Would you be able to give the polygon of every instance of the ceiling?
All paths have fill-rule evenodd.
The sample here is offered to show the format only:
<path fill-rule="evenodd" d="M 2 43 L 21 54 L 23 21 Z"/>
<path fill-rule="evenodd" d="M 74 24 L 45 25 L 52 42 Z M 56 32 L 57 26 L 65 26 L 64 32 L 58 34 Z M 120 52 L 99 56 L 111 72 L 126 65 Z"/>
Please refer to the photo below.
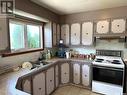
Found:
<path fill-rule="evenodd" d="M 123 6 L 127 6 L 127 0 L 31 0 L 31 1 L 40 5 L 46 8 L 47 8 L 52 11 L 58 14 L 62 15 L 76 13 L 90 11 L 94 10 L 98 10 L 102 9 L 111 8 Z"/>

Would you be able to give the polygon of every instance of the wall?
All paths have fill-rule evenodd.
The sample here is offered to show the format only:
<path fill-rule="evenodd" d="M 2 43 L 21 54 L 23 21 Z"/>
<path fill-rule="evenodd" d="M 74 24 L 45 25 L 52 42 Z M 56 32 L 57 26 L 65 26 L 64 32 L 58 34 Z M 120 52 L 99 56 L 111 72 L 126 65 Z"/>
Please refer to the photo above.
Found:
<path fill-rule="evenodd" d="M 15 8 L 22 11 L 33 14 L 39 16 L 43 18 L 45 18 L 51 21 L 58 22 L 59 20 L 59 15 L 58 15 L 55 13 L 54 13 L 47 9 L 43 7 L 36 4 L 29 0 L 15 0 Z"/>
<path fill-rule="evenodd" d="M 92 21 L 98 19 L 96 20 L 101 19 L 112 18 L 123 17 L 127 17 L 127 5 L 126 7 L 122 7 L 114 8 L 106 9 L 95 11 L 86 12 L 78 13 L 67 15 L 60 16 L 60 22 L 63 23 L 69 23 L 80 22 L 89 20 Z"/>
<path fill-rule="evenodd" d="M 80 23 L 86 21 L 92 21 L 101 19 L 114 18 L 119 18 L 126 17 L 127 19 L 127 6 L 123 7 L 114 8 L 106 9 L 94 11 L 84 12 L 80 13 L 76 13 L 68 15 L 64 15 L 60 17 L 60 20 L 61 24 L 65 24 L 66 22 L 66 24 L 77 23 L 75 22 Z M 127 60 L 127 48 L 125 48 L 124 43 L 121 43 L 117 40 L 97 40 L 95 48 L 94 46 L 92 47 L 76 48 L 72 48 L 75 50 L 79 52 L 79 53 L 83 53 L 87 54 L 91 53 L 95 53 L 96 49 L 103 49 L 118 50 L 123 50 L 124 54 L 122 55 L 124 55 L 124 59 Z"/>
<path fill-rule="evenodd" d="M 35 4 L 29 0 L 15 0 L 15 8 L 22 11 L 35 15 L 39 16 L 40 17 L 45 18 L 49 20 L 54 22 L 58 22 L 59 21 L 58 18 L 59 20 L 59 15 L 56 14 L 50 11 L 49 10 L 42 7 L 36 4 Z M 32 52 L 34 53 L 30 53 L 19 55 L 8 57 L 0 57 L 0 67 L 4 65 L 9 65 L 7 64 L 14 66 L 20 65 L 22 63 L 26 61 L 34 61 L 38 59 L 40 54 L 39 52 Z M 7 25 L 6 18 L 0 18 L 0 50 L 3 50 L 7 48 L 9 43 L 8 40 L 9 42 L 8 37 L 8 30 Z"/>

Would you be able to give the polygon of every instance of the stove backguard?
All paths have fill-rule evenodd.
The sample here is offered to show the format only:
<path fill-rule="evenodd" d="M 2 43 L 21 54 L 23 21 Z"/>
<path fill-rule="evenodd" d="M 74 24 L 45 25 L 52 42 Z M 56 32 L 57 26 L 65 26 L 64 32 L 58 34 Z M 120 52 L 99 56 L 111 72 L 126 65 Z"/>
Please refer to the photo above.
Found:
<path fill-rule="evenodd" d="M 119 57 L 123 58 L 123 52 L 119 50 L 96 50 L 96 56 L 110 56 Z"/>

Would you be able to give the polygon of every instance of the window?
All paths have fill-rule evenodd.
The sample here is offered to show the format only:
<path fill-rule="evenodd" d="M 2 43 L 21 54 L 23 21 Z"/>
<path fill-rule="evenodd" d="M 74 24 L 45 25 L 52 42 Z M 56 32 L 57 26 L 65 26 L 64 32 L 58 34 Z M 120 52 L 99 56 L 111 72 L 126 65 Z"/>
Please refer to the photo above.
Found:
<path fill-rule="evenodd" d="M 10 46 L 12 47 L 10 47 L 12 51 L 18 51 L 16 50 L 21 51 L 21 50 L 25 51 L 24 50 L 37 49 L 42 48 L 43 43 L 42 36 L 42 27 L 41 25 L 31 24 L 23 22 L 14 21 L 10 20 L 9 22 L 10 34 Z"/>

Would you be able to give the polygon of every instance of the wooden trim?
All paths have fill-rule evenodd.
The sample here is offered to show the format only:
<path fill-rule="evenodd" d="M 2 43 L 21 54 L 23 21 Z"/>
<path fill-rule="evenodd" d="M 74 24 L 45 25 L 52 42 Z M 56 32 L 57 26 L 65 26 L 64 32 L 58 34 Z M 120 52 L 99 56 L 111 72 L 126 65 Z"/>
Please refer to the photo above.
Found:
<path fill-rule="evenodd" d="M 11 53 L 13 52 L 8 53 L 10 52 L 6 53 L 4 53 L 3 52 L 2 57 L 14 56 L 22 54 L 30 53 L 40 51 L 45 50 L 43 49 L 34 49 L 36 50 L 31 50 L 19 52 L 15 52 Z"/>

